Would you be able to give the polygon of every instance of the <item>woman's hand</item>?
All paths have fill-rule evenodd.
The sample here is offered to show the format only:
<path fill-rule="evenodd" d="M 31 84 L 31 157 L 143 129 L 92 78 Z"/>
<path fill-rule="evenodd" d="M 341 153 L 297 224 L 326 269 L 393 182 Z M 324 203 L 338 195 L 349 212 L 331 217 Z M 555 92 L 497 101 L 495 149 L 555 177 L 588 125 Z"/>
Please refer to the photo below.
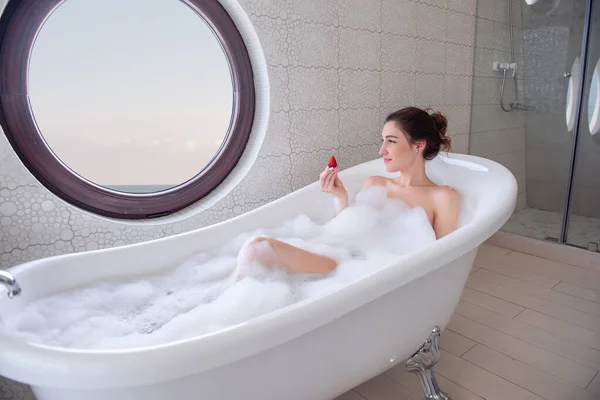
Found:
<path fill-rule="evenodd" d="M 324 171 L 320 175 L 320 180 L 321 190 L 324 192 L 333 194 L 337 198 L 341 200 L 347 199 L 347 192 L 343 184 L 338 176 L 339 167 L 335 167 L 332 171 L 327 166 Z"/>
<path fill-rule="evenodd" d="M 348 195 L 346 190 L 338 175 L 339 168 L 337 166 L 331 170 L 328 166 L 320 175 L 320 180 L 321 190 L 324 192 L 333 194 L 334 196 L 335 215 L 337 216 L 340 212 L 348 206 Z"/>

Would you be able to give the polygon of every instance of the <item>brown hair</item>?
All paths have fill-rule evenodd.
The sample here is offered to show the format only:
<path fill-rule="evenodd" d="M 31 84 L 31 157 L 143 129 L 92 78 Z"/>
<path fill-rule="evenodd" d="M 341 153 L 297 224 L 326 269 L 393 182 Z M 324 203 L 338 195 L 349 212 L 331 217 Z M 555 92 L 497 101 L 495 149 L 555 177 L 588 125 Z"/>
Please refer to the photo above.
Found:
<path fill-rule="evenodd" d="M 426 144 L 423 152 L 423 156 L 427 161 L 435 158 L 441 149 L 451 150 L 451 140 L 446 134 L 448 122 L 446 118 L 440 112 L 434 111 L 428 108 L 424 110 L 416 107 L 405 107 L 388 115 L 385 122 L 394 121 L 412 144 L 420 140 L 425 140 Z M 433 111 L 430 115 L 429 111 Z"/>

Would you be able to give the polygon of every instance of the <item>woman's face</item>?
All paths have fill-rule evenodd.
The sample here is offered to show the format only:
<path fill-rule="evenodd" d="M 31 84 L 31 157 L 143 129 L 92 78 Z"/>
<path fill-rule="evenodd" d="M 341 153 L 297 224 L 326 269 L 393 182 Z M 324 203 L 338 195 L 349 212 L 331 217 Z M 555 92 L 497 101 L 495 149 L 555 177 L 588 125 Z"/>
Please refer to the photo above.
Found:
<path fill-rule="evenodd" d="M 385 123 L 382 132 L 382 138 L 383 142 L 380 149 L 379 153 L 383 158 L 387 172 L 397 172 L 407 170 L 421 155 L 423 146 L 419 144 L 411 144 L 404 133 L 400 130 L 396 122 L 392 121 Z"/>

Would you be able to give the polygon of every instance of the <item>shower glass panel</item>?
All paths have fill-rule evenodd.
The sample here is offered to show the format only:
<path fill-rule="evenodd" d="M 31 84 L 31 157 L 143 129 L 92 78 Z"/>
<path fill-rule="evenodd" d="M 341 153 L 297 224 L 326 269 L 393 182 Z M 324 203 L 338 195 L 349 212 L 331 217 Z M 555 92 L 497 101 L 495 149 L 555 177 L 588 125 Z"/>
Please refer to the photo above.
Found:
<path fill-rule="evenodd" d="M 589 34 L 587 38 L 585 57 L 585 66 L 583 78 L 583 92 L 575 152 L 573 174 L 572 176 L 566 237 L 566 243 L 572 245 L 597 251 L 600 242 L 600 103 L 599 98 L 600 90 L 600 1 L 592 1 L 589 23 Z"/>
<path fill-rule="evenodd" d="M 525 172 L 520 184 L 526 198 L 502 230 L 541 240 L 560 241 L 565 219 L 573 146 L 576 124 L 579 90 L 581 54 L 585 18 L 586 0 L 540 0 L 532 5 L 517 1 L 513 2 L 515 18 L 521 13 L 521 26 L 514 28 L 516 35 L 522 35 L 521 47 L 514 50 L 519 53 L 516 77 L 518 81 L 521 101 L 530 107 L 524 110 L 518 109 L 510 112 L 512 118 L 522 118 L 525 138 Z M 506 40 L 507 49 L 510 43 Z"/>

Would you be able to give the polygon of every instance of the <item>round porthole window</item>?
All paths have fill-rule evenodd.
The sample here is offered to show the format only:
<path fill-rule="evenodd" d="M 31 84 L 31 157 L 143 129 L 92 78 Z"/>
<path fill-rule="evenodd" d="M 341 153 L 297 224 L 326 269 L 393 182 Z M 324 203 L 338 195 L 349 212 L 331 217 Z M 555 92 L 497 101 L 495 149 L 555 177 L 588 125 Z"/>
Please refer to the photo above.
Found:
<path fill-rule="evenodd" d="M 568 130 L 572 131 L 574 127 L 575 119 L 576 98 L 575 98 L 579 82 L 579 78 L 580 60 L 578 56 L 574 62 L 571 69 L 571 76 L 569 77 L 567 93 L 566 108 L 566 121 Z"/>
<path fill-rule="evenodd" d="M 234 168 L 244 151 L 252 126 L 255 103 L 252 69 L 246 48 L 234 23 L 217 0 L 22 0 L 9 2 L 0 21 L 1 36 L 0 71 L 2 126 L 13 147 L 28 169 L 52 192 L 76 206 L 108 217 L 134 219 L 162 216 L 179 210 L 202 198 L 216 188 Z"/>
<path fill-rule="evenodd" d="M 593 72 L 588 101 L 588 119 L 590 134 L 595 136 L 600 130 L 600 84 L 600 60 L 599 60 Z"/>

